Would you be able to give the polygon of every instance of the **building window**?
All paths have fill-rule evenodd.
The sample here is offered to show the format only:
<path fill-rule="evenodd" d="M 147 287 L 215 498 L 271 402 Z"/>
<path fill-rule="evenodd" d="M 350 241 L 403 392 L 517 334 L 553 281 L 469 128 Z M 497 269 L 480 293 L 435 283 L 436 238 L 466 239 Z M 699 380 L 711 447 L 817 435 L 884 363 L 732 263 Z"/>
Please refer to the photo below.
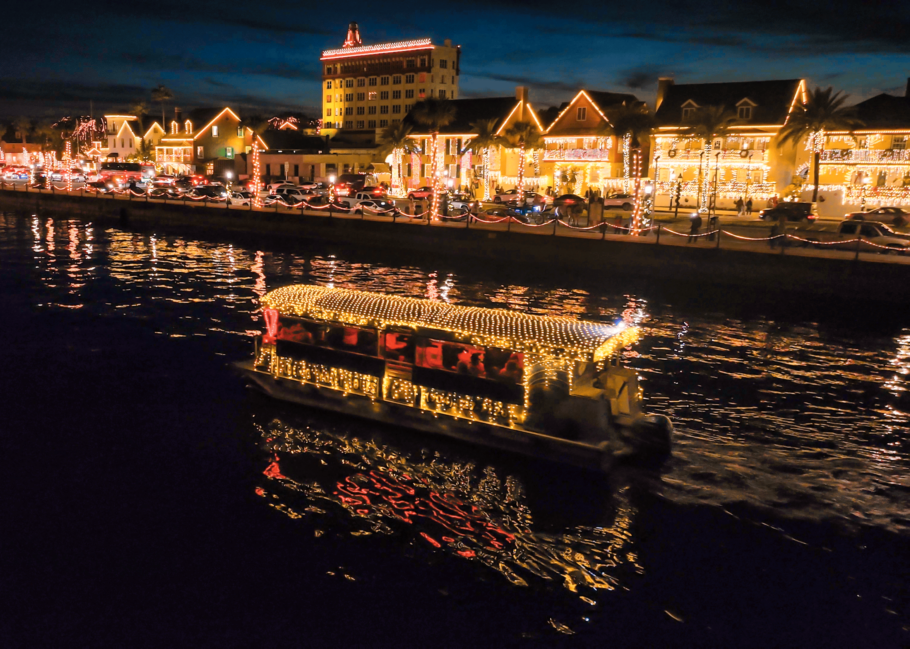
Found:
<path fill-rule="evenodd" d="M 576 121 L 586 121 L 586 107 L 582 106 L 577 108 L 576 117 Z"/>
<path fill-rule="evenodd" d="M 440 89 L 439 92 L 439 98 L 444 99 L 446 98 L 446 90 L 444 89 Z"/>
<path fill-rule="evenodd" d="M 739 106 L 737 113 L 738 118 L 741 119 L 747 120 L 752 118 L 752 106 Z"/>
<path fill-rule="evenodd" d="M 381 106 L 380 107 L 380 114 L 388 114 L 389 112 L 389 106 L 387 105 L 383 105 Z"/>
<path fill-rule="evenodd" d="M 365 109 L 363 106 L 359 106 L 355 109 L 357 110 L 357 115 L 364 115 L 365 113 Z"/>
<path fill-rule="evenodd" d="M 342 95 L 343 94 L 339 93 L 335 95 L 335 101 L 337 102 L 341 102 L 342 100 Z"/>
<path fill-rule="evenodd" d="M 326 103 L 331 103 L 333 99 L 333 97 L 331 94 L 327 94 L 329 95 L 326 95 Z"/>
<path fill-rule="evenodd" d="M 892 148 L 896 150 L 905 150 L 907 142 L 907 136 L 903 135 L 894 135 L 892 141 Z"/>
<path fill-rule="evenodd" d="M 421 83 L 425 83 L 427 74 L 423 72 L 418 74 L 418 82 Z"/>
<path fill-rule="evenodd" d="M 204 158 L 204 147 L 202 146 L 197 146 L 197 158 L 200 159 Z"/>
<path fill-rule="evenodd" d="M 326 110 L 326 115 L 327 117 L 332 115 L 332 110 L 333 109 L 329 108 L 327 109 Z"/>
<path fill-rule="evenodd" d="M 422 88 L 418 90 L 418 98 L 422 99 L 426 97 L 426 94 L 425 89 Z"/>
<path fill-rule="evenodd" d="M 414 98 L 414 90 L 412 89 L 406 89 L 405 92 L 405 98 L 410 99 Z"/>
<path fill-rule="evenodd" d="M 401 112 L 401 105 L 397 105 L 397 104 L 392 106 L 392 113 L 397 114 Z"/>
<path fill-rule="evenodd" d="M 326 86 L 327 89 L 332 89 L 332 81 L 327 81 Z"/>
<path fill-rule="evenodd" d="M 364 121 L 362 120 L 358 120 L 357 123 L 357 128 L 360 129 L 364 128 Z"/>
<path fill-rule="evenodd" d="M 396 75 L 392 77 L 392 83 L 393 85 L 397 85 L 401 84 L 402 78 L 400 75 Z"/>
<path fill-rule="evenodd" d="M 366 79 L 364 78 L 357 78 L 357 86 L 360 87 L 364 87 L 366 84 Z"/>
<path fill-rule="evenodd" d="M 326 66 L 325 73 L 328 74 L 332 74 L 332 66 Z M 327 83 L 331 84 L 331 80 Z"/>
<path fill-rule="evenodd" d="M 352 93 L 346 93 L 345 96 L 345 101 L 347 101 L 349 102 L 354 100 L 354 94 Z"/>
<path fill-rule="evenodd" d="M 409 74 L 405 75 L 405 83 L 410 84 L 414 83 L 415 81 L 415 75 L 413 74 Z"/>
<path fill-rule="evenodd" d="M 682 116 L 683 120 L 687 120 L 693 117 L 695 113 L 696 109 L 695 107 L 685 107 L 682 111 Z"/>
<path fill-rule="evenodd" d="M 337 107 L 335 110 L 335 116 L 341 116 L 342 114 L 342 109 L 341 107 Z"/>
<path fill-rule="evenodd" d="M 401 98 L 401 91 L 399 90 L 396 90 L 392 91 L 392 99 L 396 99 L 396 100 Z"/>
<path fill-rule="evenodd" d="M 412 58 L 406 60 L 406 66 L 407 68 L 411 68 L 415 67 L 415 60 Z"/>
<path fill-rule="evenodd" d="M 427 63 L 427 61 L 426 57 L 420 57 L 419 60 L 419 66 L 422 67 L 426 67 Z"/>
<path fill-rule="evenodd" d="M 377 79 L 376 77 L 372 77 L 370 78 L 369 79 L 369 86 L 374 87 L 377 85 Z"/>
<path fill-rule="evenodd" d="M 389 85 L 390 80 L 388 76 L 384 76 L 380 78 L 380 85 Z"/>
<path fill-rule="evenodd" d="M 234 151 L 233 147 L 226 147 L 225 150 L 225 157 L 229 159 L 233 159 L 234 157 Z"/>
<path fill-rule="evenodd" d="M 368 100 L 371 101 L 375 101 L 377 98 L 377 92 L 375 91 L 370 91 L 368 94 Z"/>
<path fill-rule="evenodd" d="M 344 127 L 347 128 L 352 128 L 353 126 L 353 121 L 345 121 L 344 123 Z"/>
<path fill-rule="evenodd" d="M 345 116 L 349 116 L 353 115 L 353 107 L 347 106 L 349 107 L 345 107 L 344 112 Z"/>
<path fill-rule="evenodd" d="M 215 126 L 212 126 L 212 136 L 214 137 L 218 137 L 219 135 L 219 128 L 216 124 Z"/>
<path fill-rule="evenodd" d="M 379 124 L 380 128 L 384 128 L 388 126 L 388 120 L 380 120 Z"/>
<path fill-rule="evenodd" d="M 244 131 L 242 126 L 238 126 L 237 129 L 237 137 L 241 137 L 241 139 L 244 135 Z"/>
<path fill-rule="evenodd" d="M 452 69 L 457 71 L 456 66 L 456 62 L 454 61 L 452 61 Z"/>
<path fill-rule="evenodd" d="M 384 91 L 380 92 L 380 99 L 383 100 L 388 100 L 389 98 L 389 92 L 387 91 Z"/>
<path fill-rule="evenodd" d="M 353 79 L 346 79 L 345 82 L 345 86 L 346 88 L 350 88 L 354 87 L 354 83 Z"/>
<path fill-rule="evenodd" d="M 440 60 L 439 63 L 439 67 L 446 70 L 448 62 L 447 60 Z"/>
<path fill-rule="evenodd" d="M 369 120 L 368 123 L 368 128 L 369 128 L 373 129 L 376 128 L 376 120 Z"/>
<path fill-rule="evenodd" d="M 359 93 L 357 93 L 357 100 L 360 101 L 364 101 L 366 96 L 365 93 L 361 92 Z"/>
<path fill-rule="evenodd" d="M 377 107 L 374 105 L 368 107 L 368 114 L 373 115 L 375 115 L 377 111 L 376 110 Z"/>

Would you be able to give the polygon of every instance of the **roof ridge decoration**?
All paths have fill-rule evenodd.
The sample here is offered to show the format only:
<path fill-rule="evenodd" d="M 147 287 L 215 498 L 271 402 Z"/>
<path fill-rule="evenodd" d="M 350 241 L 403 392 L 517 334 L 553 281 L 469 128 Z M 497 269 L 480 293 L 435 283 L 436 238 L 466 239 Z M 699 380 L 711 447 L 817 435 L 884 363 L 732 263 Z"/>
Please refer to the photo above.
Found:
<path fill-rule="evenodd" d="M 504 309 L 452 305 L 444 302 L 309 285 L 292 285 L 271 291 L 262 298 L 262 304 L 285 315 L 309 317 L 357 326 L 426 328 L 446 331 L 470 340 L 472 344 L 513 350 L 518 352 L 584 360 L 603 360 L 638 339 L 638 329 L 624 324 L 612 325 L 557 316 L 532 315 Z"/>
<path fill-rule="evenodd" d="M 426 38 L 422 39 L 414 39 L 405 41 L 346 47 L 328 50 L 323 50 L 321 60 L 350 57 L 365 54 L 389 53 L 407 51 L 419 49 L 432 49 L 435 47 L 432 43 L 432 38 Z"/>

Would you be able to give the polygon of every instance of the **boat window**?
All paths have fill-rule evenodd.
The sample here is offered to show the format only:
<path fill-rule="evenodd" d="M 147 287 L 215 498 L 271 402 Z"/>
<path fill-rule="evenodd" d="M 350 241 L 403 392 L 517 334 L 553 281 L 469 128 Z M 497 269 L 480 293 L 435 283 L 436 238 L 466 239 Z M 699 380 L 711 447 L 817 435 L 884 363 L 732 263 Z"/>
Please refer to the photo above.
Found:
<path fill-rule="evenodd" d="M 382 333 L 382 355 L 385 359 L 410 363 L 414 363 L 415 345 L 415 337 L 412 333 L 402 332 L 388 331 Z"/>
<path fill-rule="evenodd" d="M 376 332 L 372 330 L 342 325 L 329 325 L 326 337 L 326 345 L 338 350 L 374 356 L 377 356 L 377 339 Z"/>
<path fill-rule="evenodd" d="M 279 320 L 278 331 L 275 339 L 304 344 L 311 344 L 320 345 L 324 344 L 325 334 L 328 328 L 326 325 L 314 322 L 293 318 L 281 317 Z"/>
<path fill-rule="evenodd" d="M 421 342 L 417 351 L 417 365 L 429 369 L 443 370 L 469 376 L 492 379 L 517 384 L 523 380 L 524 359 L 522 354 L 494 348 L 481 348 L 466 344 L 429 339 Z"/>

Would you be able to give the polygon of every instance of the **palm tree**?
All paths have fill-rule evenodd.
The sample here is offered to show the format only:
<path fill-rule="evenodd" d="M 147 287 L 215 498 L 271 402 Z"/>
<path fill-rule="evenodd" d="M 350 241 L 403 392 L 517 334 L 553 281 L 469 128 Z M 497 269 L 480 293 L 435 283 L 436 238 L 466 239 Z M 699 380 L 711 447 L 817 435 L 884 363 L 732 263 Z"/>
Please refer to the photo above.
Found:
<path fill-rule="evenodd" d="M 22 144 L 26 144 L 28 134 L 32 126 L 31 120 L 26 117 L 22 116 L 13 121 L 13 128 L 19 133 Z"/>
<path fill-rule="evenodd" d="M 650 136 L 655 124 L 653 116 L 649 113 L 646 104 L 642 102 L 633 104 L 623 104 L 609 111 L 609 121 L 602 124 L 597 131 L 601 135 L 611 135 L 622 141 L 623 151 L 623 191 L 628 193 L 631 168 L 630 159 L 633 149 L 640 149 L 640 142 Z"/>
<path fill-rule="evenodd" d="M 518 196 L 521 201 L 523 197 L 525 158 L 525 152 L 527 148 L 533 149 L 540 148 L 542 141 L 542 137 L 538 128 L 530 122 L 525 121 L 521 121 L 513 124 L 505 133 L 503 138 L 507 146 L 519 149 L 518 184 Z"/>
<path fill-rule="evenodd" d="M 865 124 L 855 117 L 855 107 L 843 107 L 848 96 L 839 91 L 835 93 L 832 87 L 825 89 L 819 87 L 810 92 L 805 105 L 796 107 L 779 133 L 779 145 L 791 142 L 795 145 L 805 137 L 809 138 L 813 159 L 814 188 L 812 201 L 816 202 L 818 198 L 819 182 L 820 154 L 824 147 L 827 131 L 838 130 L 845 130 L 851 133 Z"/>
<path fill-rule="evenodd" d="M 130 109 L 130 114 L 135 115 L 136 116 L 140 132 L 144 133 L 144 119 L 149 113 L 147 104 L 143 101 L 136 101 Z M 163 123 L 161 128 L 164 128 Z"/>
<path fill-rule="evenodd" d="M 160 104 L 162 112 L 162 126 L 166 131 L 165 120 L 165 109 L 164 107 L 166 103 L 174 99 L 174 95 L 172 91 L 162 84 L 159 84 L 156 88 L 152 89 L 151 94 L 152 100 Z"/>
<path fill-rule="evenodd" d="M 481 156 L 483 163 L 483 200 L 490 200 L 489 173 L 489 167 L 492 154 L 492 148 L 499 143 L 499 138 L 496 134 L 496 126 L 498 119 L 492 119 L 480 120 L 470 123 L 470 129 L 476 136 L 470 139 L 468 146 L 473 153 Z"/>
<path fill-rule="evenodd" d="M 430 97 L 419 102 L 412 108 L 411 114 L 417 123 L 427 127 L 430 132 L 431 138 L 430 152 L 431 158 L 431 169 L 433 193 L 432 212 L 433 217 L 438 217 L 439 189 L 437 142 L 439 131 L 455 119 L 456 111 L 455 106 L 447 100 Z"/>
<path fill-rule="evenodd" d="M 393 155 L 392 176 L 392 194 L 396 196 L 403 196 L 402 170 L 403 154 L 409 151 L 412 140 L 409 136 L 414 127 L 403 122 L 397 122 L 386 127 L 380 134 L 380 140 L 382 144 L 380 151 L 383 157 L 389 153 Z"/>
<path fill-rule="evenodd" d="M 686 122 L 687 127 L 684 132 L 686 137 L 703 139 L 703 154 L 707 164 L 710 160 L 709 155 L 711 151 L 714 138 L 727 136 L 732 128 L 738 121 L 737 115 L 723 106 L 706 106 L 696 110 L 694 114 Z M 699 180 L 699 212 L 708 212 L 709 178 L 706 165 L 704 173 L 699 165 L 699 173 L 703 175 Z"/>

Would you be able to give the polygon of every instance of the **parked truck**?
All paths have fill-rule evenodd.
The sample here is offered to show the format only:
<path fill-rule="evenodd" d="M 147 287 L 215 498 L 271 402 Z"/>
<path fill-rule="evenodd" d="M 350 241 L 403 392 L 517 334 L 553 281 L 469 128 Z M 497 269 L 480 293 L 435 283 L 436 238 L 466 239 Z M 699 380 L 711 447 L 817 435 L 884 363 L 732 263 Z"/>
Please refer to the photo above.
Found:
<path fill-rule="evenodd" d="M 866 252 L 875 251 L 884 253 L 907 254 L 910 250 L 910 236 L 896 232 L 889 226 L 881 222 L 846 220 L 841 222 L 833 229 L 820 225 L 816 225 L 793 229 L 788 232 L 801 239 L 804 246 L 830 247 L 843 250 L 844 246 L 831 245 L 837 242 L 859 241 L 860 249 Z"/>

